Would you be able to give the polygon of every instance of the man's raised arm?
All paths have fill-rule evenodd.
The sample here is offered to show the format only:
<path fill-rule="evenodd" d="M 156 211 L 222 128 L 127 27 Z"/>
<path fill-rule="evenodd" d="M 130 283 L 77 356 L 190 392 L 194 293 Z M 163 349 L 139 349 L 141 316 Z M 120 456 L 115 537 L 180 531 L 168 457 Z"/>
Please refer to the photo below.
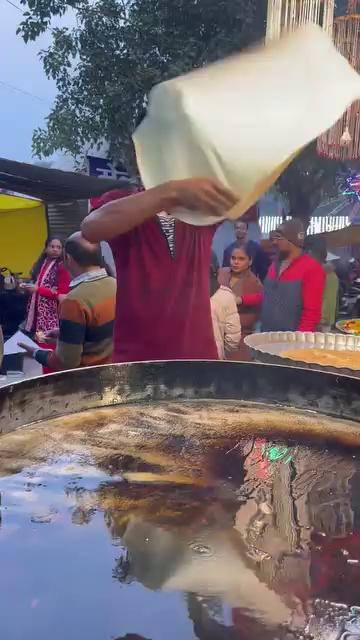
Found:
<path fill-rule="evenodd" d="M 178 181 L 172 181 L 122 199 L 112 201 L 92 212 L 85 218 L 81 226 L 81 230 L 84 237 L 91 242 L 109 241 L 118 236 L 127 233 L 147 220 L 164 211 L 169 212 L 178 207 L 182 207 L 192 210 L 196 210 L 208 215 L 224 216 L 229 209 L 237 203 L 238 199 L 233 193 L 216 181 L 207 179 L 198 178 Z"/>

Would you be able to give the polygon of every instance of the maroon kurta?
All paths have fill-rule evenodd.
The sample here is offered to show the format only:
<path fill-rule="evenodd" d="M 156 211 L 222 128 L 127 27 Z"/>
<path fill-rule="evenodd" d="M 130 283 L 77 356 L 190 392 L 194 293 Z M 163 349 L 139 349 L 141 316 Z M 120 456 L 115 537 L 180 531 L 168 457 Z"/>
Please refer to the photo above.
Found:
<path fill-rule="evenodd" d="M 216 227 L 196 227 L 175 221 L 175 256 L 171 256 L 167 240 L 161 228 L 158 218 L 154 217 L 130 232 L 114 239 L 111 243 L 117 274 L 117 300 L 114 345 L 114 362 L 178 359 L 218 359 L 211 321 L 209 281 L 209 270 L 212 240 Z"/>

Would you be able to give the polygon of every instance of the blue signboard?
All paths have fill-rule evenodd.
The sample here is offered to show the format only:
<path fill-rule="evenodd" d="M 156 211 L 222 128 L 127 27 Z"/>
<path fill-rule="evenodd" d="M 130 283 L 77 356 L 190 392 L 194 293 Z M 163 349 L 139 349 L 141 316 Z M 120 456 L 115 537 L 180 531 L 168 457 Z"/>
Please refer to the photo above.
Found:
<path fill-rule="evenodd" d="M 129 176 L 124 166 L 118 163 L 115 165 L 110 161 L 106 159 L 88 155 L 89 175 L 101 178 L 119 179 L 124 177 L 128 178 Z"/>

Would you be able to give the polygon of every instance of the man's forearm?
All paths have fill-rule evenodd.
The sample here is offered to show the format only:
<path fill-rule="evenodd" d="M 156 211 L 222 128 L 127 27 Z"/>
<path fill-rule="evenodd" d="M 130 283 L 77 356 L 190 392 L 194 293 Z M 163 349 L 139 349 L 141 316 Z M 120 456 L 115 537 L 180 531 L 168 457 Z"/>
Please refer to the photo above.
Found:
<path fill-rule="evenodd" d="M 104 206 L 89 214 L 84 220 L 81 227 L 82 232 L 85 238 L 92 242 L 108 241 L 120 235 L 125 234 L 162 211 L 167 211 L 177 206 L 177 198 L 175 185 L 171 182 L 140 193 L 118 200 L 105 204 Z"/>
<path fill-rule="evenodd" d="M 82 345 L 66 345 L 58 343 L 56 351 L 41 349 L 36 350 L 34 354 L 35 360 L 45 367 L 54 371 L 59 371 L 77 368 L 81 364 Z"/>

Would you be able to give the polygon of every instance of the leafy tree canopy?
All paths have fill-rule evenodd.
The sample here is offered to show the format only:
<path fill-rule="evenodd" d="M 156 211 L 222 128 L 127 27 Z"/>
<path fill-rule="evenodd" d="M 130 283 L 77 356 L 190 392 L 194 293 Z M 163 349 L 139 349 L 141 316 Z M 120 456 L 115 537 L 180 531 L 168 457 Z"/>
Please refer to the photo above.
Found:
<path fill-rule="evenodd" d="M 106 140 L 110 145 L 110 158 L 123 162 L 131 171 L 135 171 L 135 162 L 131 135 L 144 109 L 148 93 L 155 84 L 238 51 L 264 37 L 267 0 L 147 0 L 21 0 L 26 9 L 18 31 L 26 42 L 34 40 L 43 32 L 50 29 L 52 34 L 52 45 L 41 53 L 45 73 L 56 82 L 58 93 L 45 127 L 36 129 L 33 136 L 33 152 L 40 157 L 47 157 L 59 149 L 69 152 L 75 157 L 81 155 L 86 147 L 99 145 Z M 277 188 L 288 197 L 292 214 L 307 219 L 324 196 L 336 194 L 335 177 L 339 164 L 318 158 L 313 143 L 291 165 L 280 178 Z M 69 8 L 75 16 L 75 26 L 52 27 L 52 18 L 64 16 Z"/>
<path fill-rule="evenodd" d="M 33 150 L 37 156 L 48 156 L 59 149 L 68 151 L 75 156 L 81 153 L 85 145 L 101 143 L 104 139 L 110 143 L 110 154 L 113 159 L 122 161 L 132 169 L 134 164 L 131 136 L 137 121 L 143 110 L 146 97 L 154 84 L 223 57 L 246 46 L 263 37 L 265 28 L 266 0 L 216 0 L 109 0 L 21 0 L 28 5 L 18 31 L 26 41 L 35 40 L 41 33 L 50 28 L 53 16 L 63 16 L 69 7 L 76 15 L 76 26 L 52 28 L 52 45 L 41 54 L 46 75 L 56 81 L 58 93 L 45 128 L 36 129 L 33 138 Z"/>

